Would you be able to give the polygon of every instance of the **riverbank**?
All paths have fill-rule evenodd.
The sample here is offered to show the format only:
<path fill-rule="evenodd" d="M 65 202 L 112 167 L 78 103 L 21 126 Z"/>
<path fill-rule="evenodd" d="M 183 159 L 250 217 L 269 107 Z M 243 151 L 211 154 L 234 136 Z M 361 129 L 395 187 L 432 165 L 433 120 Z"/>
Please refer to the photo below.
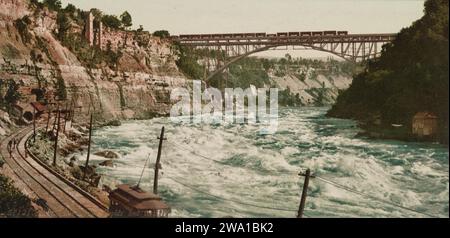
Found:
<path fill-rule="evenodd" d="M 386 44 L 380 57 L 368 63 L 363 72 L 355 76 L 351 85 L 347 90 L 340 94 L 328 115 L 339 118 L 356 119 L 361 123 L 369 136 L 377 138 L 391 138 L 409 141 L 432 141 L 447 145 L 449 140 L 449 89 L 449 75 L 448 6 L 449 2 L 442 0 L 424 2 L 424 16 L 399 32 L 395 40 L 391 44 Z M 413 126 L 418 130 L 413 134 L 424 135 L 431 135 L 431 138 L 423 138 L 413 135 L 412 130 Z"/>
<path fill-rule="evenodd" d="M 380 117 L 371 115 L 371 113 L 364 114 L 364 112 L 354 113 L 350 113 L 346 110 L 342 111 L 335 107 L 334 107 L 328 111 L 327 110 L 326 116 L 330 118 L 335 118 L 355 120 L 358 122 L 358 125 L 362 130 L 357 136 L 362 138 L 377 139 L 396 140 L 408 142 L 416 142 L 435 143 L 439 143 L 443 145 L 449 146 L 448 135 L 448 131 L 445 126 L 441 126 L 442 130 L 434 136 L 422 137 L 417 136 L 412 133 L 412 126 L 410 123 L 400 124 L 384 124 L 380 123 Z"/>
<path fill-rule="evenodd" d="M 55 136 L 50 130 L 46 133 L 44 128 L 37 130 L 36 136 L 36 140 L 30 139 L 28 142 L 28 146 L 29 150 L 34 156 L 51 169 L 69 181 L 95 197 L 105 206 L 109 206 L 108 189 L 99 188 L 100 175 L 96 173 L 96 166 L 88 165 L 87 167 L 83 164 L 79 162 L 78 158 L 74 157 L 67 157 L 71 154 L 85 150 L 88 144 L 88 128 L 86 124 L 74 125 L 68 125 L 65 131 L 61 131 L 58 137 L 58 150 L 56 162 L 56 166 L 53 163 Z"/>

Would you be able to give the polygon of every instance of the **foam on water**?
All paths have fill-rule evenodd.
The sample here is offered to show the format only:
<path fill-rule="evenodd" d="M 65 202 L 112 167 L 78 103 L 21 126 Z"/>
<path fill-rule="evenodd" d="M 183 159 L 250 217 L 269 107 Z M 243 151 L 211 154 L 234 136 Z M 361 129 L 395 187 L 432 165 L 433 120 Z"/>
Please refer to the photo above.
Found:
<path fill-rule="evenodd" d="M 142 185 L 144 189 L 151 190 L 154 164 L 156 157 L 160 128 L 165 125 L 167 141 L 163 145 L 160 194 L 172 207 L 172 216 L 189 217 L 295 217 L 302 180 L 297 174 L 304 168 L 309 168 L 317 175 L 380 199 L 425 212 L 445 217 L 449 217 L 449 206 L 448 149 L 434 144 L 362 139 L 354 137 L 360 130 L 353 121 L 323 117 L 327 108 L 302 108 L 297 109 L 281 109 L 278 130 L 275 134 L 265 134 L 260 132 L 258 125 L 194 125 L 183 123 L 171 123 L 167 117 L 143 121 L 128 121 L 117 127 L 108 127 L 95 131 L 93 152 L 109 149 L 118 152 L 122 157 L 115 162 L 115 167 L 98 169 L 103 174 L 102 183 L 113 186 L 119 183 L 137 183 L 147 156 L 151 154 L 149 168 L 145 171 Z M 305 214 L 317 217 L 419 217 L 423 215 L 354 194 L 316 179 L 311 179 Z M 93 163 L 98 163 L 105 158 L 93 156 Z M 274 210 L 261 207 L 272 207 Z"/>

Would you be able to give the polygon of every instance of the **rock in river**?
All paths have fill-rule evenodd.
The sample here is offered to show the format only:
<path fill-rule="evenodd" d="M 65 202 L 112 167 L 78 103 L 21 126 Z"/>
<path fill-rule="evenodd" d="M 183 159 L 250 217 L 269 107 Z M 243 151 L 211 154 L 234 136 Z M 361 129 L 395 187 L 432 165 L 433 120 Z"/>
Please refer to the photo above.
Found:
<path fill-rule="evenodd" d="M 113 167 L 114 165 L 113 160 L 107 160 L 102 162 L 98 165 L 100 166 L 109 167 Z"/>
<path fill-rule="evenodd" d="M 101 151 L 94 153 L 94 155 L 110 159 L 118 159 L 119 157 L 119 156 L 116 152 L 105 150 L 106 151 Z"/>

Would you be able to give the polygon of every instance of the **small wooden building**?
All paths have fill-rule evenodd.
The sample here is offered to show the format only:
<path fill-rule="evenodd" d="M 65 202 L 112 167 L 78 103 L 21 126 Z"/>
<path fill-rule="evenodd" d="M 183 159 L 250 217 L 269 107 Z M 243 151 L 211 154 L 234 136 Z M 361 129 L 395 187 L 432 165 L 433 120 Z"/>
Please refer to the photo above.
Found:
<path fill-rule="evenodd" d="M 412 122 L 412 133 L 417 136 L 420 137 L 432 137 L 438 134 L 438 118 L 435 114 L 428 112 L 419 112 L 414 115 Z"/>
<path fill-rule="evenodd" d="M 111 191 L 109 195 L 110 201 L 110 207 L 109 209 L 112 217 L 137 217 L 162 218 L 166 218 L 171 211 L 170 207 L 162 201 L 161 197 L 152 193 L 143 190 L 136 186 L 132 186 L 124 184 L 118 186 L 115 190 Z"/>

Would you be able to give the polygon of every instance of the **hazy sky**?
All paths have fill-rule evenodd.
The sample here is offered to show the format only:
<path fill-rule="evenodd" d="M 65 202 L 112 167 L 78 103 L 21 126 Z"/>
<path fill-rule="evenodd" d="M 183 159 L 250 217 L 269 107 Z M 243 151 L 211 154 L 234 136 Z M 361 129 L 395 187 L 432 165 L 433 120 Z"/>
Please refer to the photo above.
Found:
<path fill-rule="evenodd" d="M 262 32 L 340 30 L 347 30 L 351 33 L 386 33 L 397 32 L 402 28 L 408 26 L 423 15 L 423 6 L 424 0 L 62 0 L 63 4 L 71 3 L 82 9 L 98 8 L 107 13 L 119 15 L 125 10 L 129 11 L 133 17 L 135 28 L 142 24 L 146 30 L 153 31 L 166 28 L 171 34 L 196 33 L 256 32 Z"/>

